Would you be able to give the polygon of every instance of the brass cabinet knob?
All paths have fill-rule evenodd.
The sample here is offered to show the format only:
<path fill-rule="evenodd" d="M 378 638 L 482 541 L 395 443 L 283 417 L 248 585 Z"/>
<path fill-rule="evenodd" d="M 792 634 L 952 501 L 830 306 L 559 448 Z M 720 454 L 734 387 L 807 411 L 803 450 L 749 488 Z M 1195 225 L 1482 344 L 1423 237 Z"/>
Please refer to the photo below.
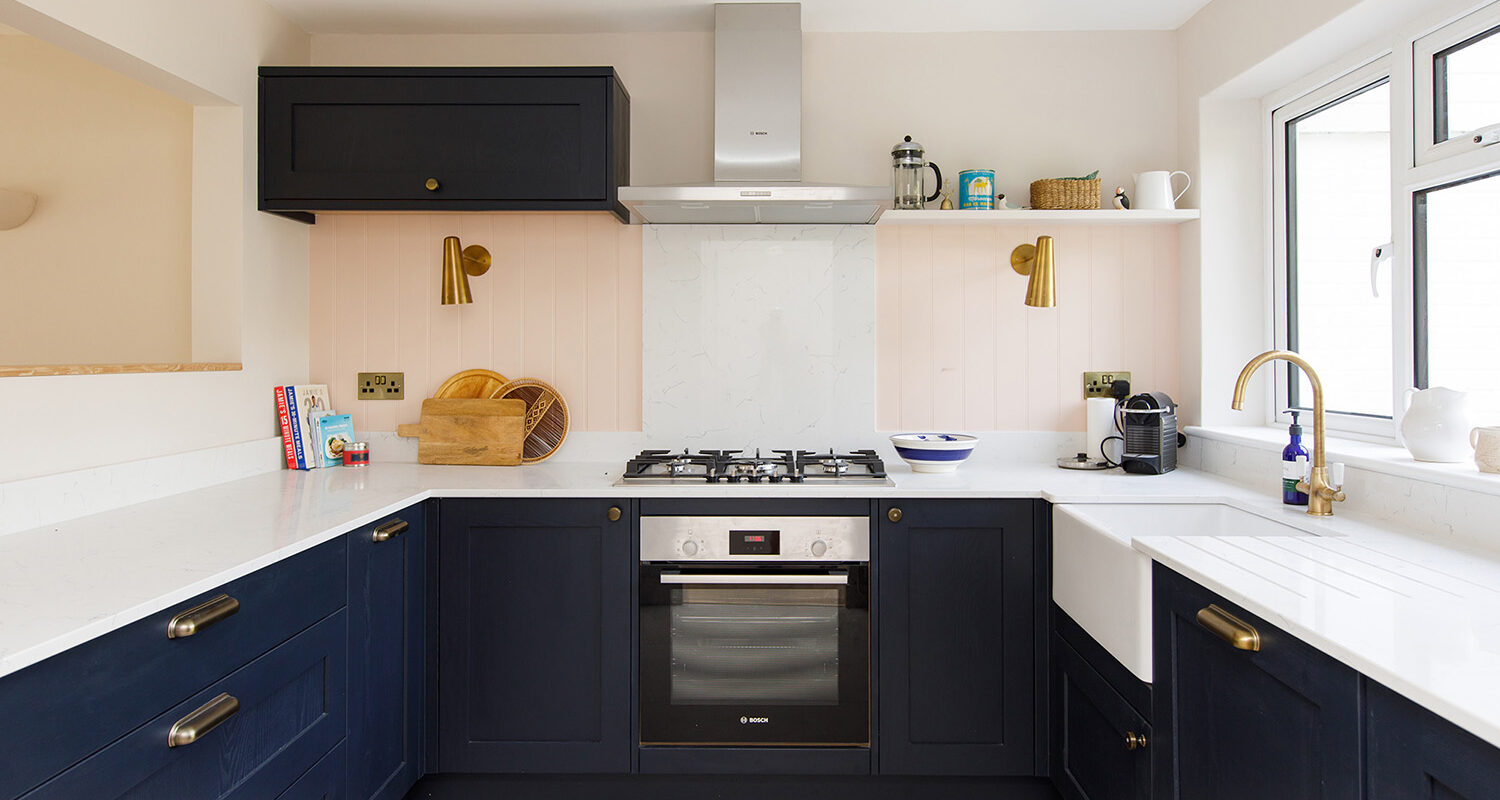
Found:
<path fill-rule="evenodd" d="M 1125 734 L 1124 738 L 1126 749 L 1131 751 L 1146 748 L 1148 743 L 1147 736 L 1133 731 L 1130 731 Z"/>
<path fill-rule="evenodd" d="M 898 508 L 891 508 L 887 514 L 888 519 L 893 523 L 900 522 L 903 517 L 903 512 Z"/>
<path fill-rule="evenodd" d="M 608 519 L 613 522 L 621 520 L 622 512 L 619 507 L 611 507 L 607 513 Z"/>
<path fill-rule="evenodd" d="M 430 191 L 436 191 L 440 185 L 438 179 L 429 177 L 425 183 L 425 188 Z"/>

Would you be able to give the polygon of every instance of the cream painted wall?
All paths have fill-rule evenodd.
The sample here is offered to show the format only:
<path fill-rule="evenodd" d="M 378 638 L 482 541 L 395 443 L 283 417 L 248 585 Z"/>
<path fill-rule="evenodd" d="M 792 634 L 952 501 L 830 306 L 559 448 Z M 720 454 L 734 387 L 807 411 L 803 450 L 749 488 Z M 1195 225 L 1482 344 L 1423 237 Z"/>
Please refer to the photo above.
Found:
<path fill-rule="evenodd" d="M 805 181 L 888 184 L 890 147 L 908 133 L 927 147 L 929 157 L 955 178 L 961 168 L 996 168 L 999 190 L 1025 199 L 1031 179 L 1100 171 L 1106 187 L 1129 183 L 1131 172 L 1170 167 L 1176 155 L 1176 55 L 1171 32 L 1072 33 L 804 34 L 803 99 L 803 165 Z M 617 67 L 632 98 L 632 183 L 643 185 L 706 181 L 712 179 L 713 41 L 707 32 L 617 35 L 315 35 L 312 40 L 312 63 L 324 65 L 537 65 L 605 64 Z"/>
<path fill-rule="evenodd" d="M 0 263 L 5 270 L 0 289 L 0 365 L 190 361 L 190 249 L 193 110 L 188 103 L 28 35 L 0 35 L 0 107 L 22 124 L 0 125 L 0 171 L 7 187 L 32 192 L 41 198 L 37 211 L 23 226 L 0 234 Z"/>
<path fill-rule="evenodd" d="M 242 264 L 237 274 L 215 276 L 224 287 L 213 314 L 243 319 L 236 349 L 245 366 L 243 372 L 0 379 L 0 414 L 11 423 L 0 430 L 0 481 L 272 437 L 277 431 L 269 387 L 308 379 L 308 233 L 305 226 L 255 211 L 257 66 L 263 63 L 302 63 L 308 58 L 308 37 L 258 0 L 216 0 L 210 4 L 179 0 L 0 0 L 0 22 L 78 53 L 199 106 L 194 129 L 214 137 L 211 162 L 194 172 L 213 175 L 233 193 L 229 221 L 211 241 L 223 260 Z"/>

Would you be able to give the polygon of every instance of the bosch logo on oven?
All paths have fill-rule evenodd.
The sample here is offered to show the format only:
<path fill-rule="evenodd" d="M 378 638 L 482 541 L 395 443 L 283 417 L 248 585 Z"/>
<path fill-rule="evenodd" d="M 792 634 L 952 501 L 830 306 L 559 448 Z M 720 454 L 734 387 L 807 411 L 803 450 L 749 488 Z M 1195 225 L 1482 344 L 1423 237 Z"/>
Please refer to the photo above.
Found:
<path fill-rule="evenodd" d="M 769 717 L 757 717 L 741 716 L 739 721 L 742 725 L 749 724 L 760 724 L 769 723 Z"/>

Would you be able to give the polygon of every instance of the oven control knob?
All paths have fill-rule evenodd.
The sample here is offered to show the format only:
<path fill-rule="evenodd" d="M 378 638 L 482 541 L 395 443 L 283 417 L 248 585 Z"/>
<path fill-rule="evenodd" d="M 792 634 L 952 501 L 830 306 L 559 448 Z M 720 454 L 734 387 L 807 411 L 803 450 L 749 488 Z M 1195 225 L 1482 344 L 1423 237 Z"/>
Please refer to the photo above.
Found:
<path fill-rule="evenodd" d="M 694 541 L 689 540 L 681 543 L 681 548 L 682 552 L 685 556 L 692 557 L 698 553 L 699 547 L 698 543 Z"/>
<path fill-rule="evenodd" d="M 828 544 L 824 541 L 820 539 L 812 542 L 810 547 L 811 553 L 814 557 L 822 557 L 828 552 Z"/>

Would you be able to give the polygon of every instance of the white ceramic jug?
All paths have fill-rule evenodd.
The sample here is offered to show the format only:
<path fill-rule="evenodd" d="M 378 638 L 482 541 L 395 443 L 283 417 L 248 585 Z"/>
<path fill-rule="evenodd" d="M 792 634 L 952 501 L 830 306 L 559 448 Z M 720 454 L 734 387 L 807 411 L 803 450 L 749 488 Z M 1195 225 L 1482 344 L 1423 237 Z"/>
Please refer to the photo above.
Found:
<path fill-rule="evenodd" d="M 1135 186 L 1135 193 L 1132 199 L 1132 208 L 1143 210 L 1170 210 L 1175 208 L 1175 202 L 1191 186 L 1191 178 L 1186 172 L 1160 170 L 1134 174 Z M 1174 175 L 1183 175 L 1187 181 L 1182 190 L 1174 194 L 1171 180 Z"/>
<path fill-rule="evenodd" d="M 1441 387 L 1434 387 L 1426 390 L 1407 389 L 1404 396 L 1406 409 L 1400 420 L 1399 426 L 1402 442 L 1417 461 L 1452 463 L 1467 461 L 1472 457 L 1473 449 L 1470 443 L 1470 425 L 1468 417 L 1468 393 Z"/>

